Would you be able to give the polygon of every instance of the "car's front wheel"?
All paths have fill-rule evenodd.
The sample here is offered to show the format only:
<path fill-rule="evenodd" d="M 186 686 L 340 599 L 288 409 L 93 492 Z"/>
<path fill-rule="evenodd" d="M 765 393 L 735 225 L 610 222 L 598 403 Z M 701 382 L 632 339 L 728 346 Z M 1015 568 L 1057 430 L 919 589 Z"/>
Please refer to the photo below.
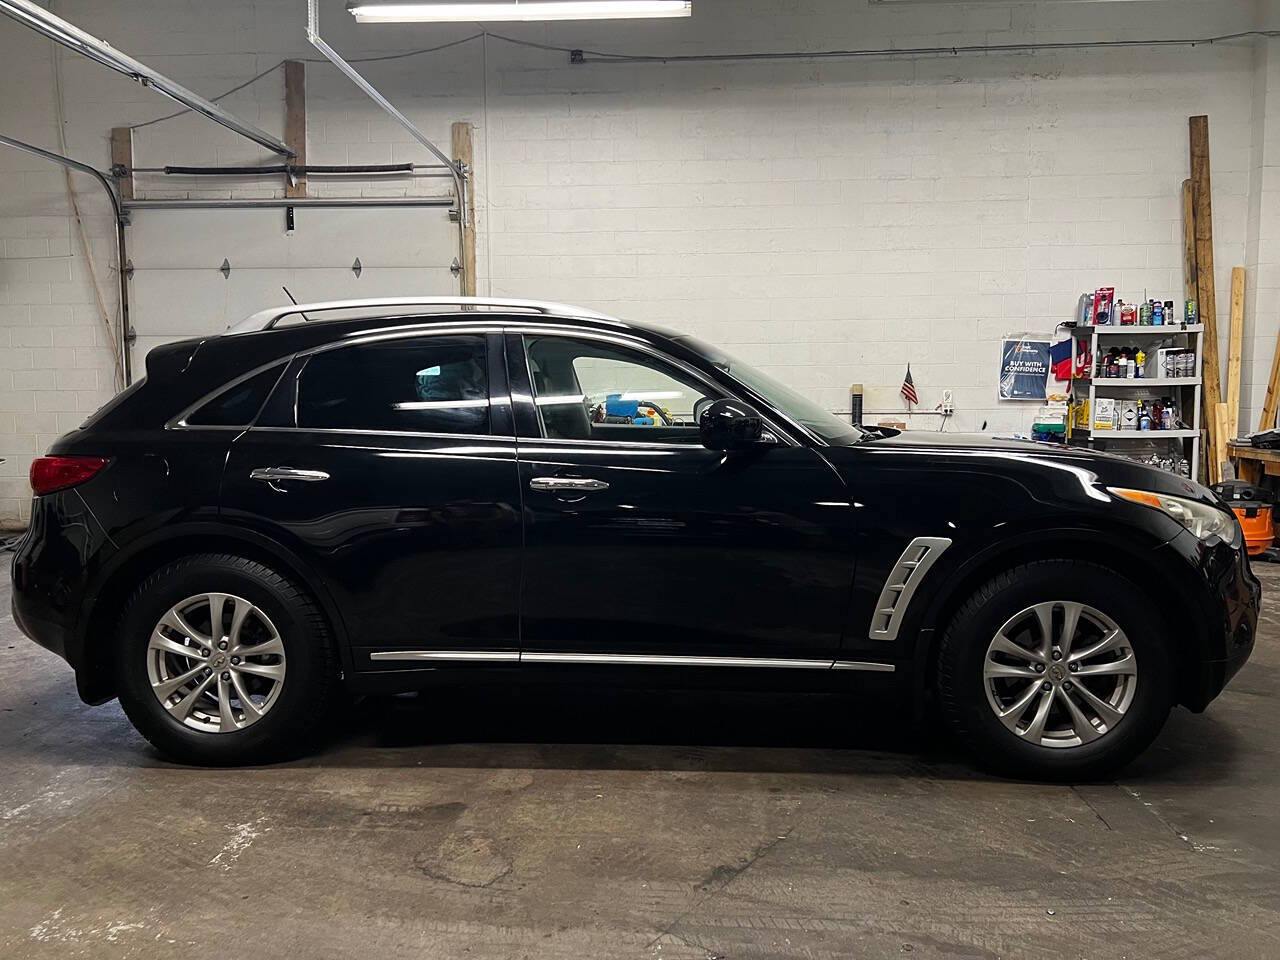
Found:
<path fill-rule="evenodd" d="M 1173 701 L 1174 673 L 1169 638 L 1162 636 L 1145 594 L 1133 582 L 1099 565 L 1069 561 L 1043 561 L 1022 565 L 990 580 L 961 607 L 946 630 L 939 649 L 938 688 L 942 708 L 953 730 L 983 763 L 1003 773 L 1053 779 L 1083 779 L 1100 776 L 1128 762 L 1149 745 L 1163 725 Z"/>
<path fill-rule="evenodd" d="M 137 729 L 161 751 L 180 761 L 207 764 L 245 763 L 278 757 L 300 746 L 325 713 L 335 680 L 334 651 L 323 617 L 307 594 L 268 566 L 244 558 L 226 555 L 199 555 L 172 562 L 145 579 L 126 606 L 117 640 L 117 687 L 124 710 Z"/>

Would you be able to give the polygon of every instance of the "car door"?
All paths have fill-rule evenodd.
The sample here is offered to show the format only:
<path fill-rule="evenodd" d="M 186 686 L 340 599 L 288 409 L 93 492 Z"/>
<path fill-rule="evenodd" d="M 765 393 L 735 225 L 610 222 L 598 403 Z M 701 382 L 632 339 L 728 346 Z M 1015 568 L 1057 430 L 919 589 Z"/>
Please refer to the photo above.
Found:
<path fill-rule="evenodd" d="M 478 329 L 467 332 L 391 334 L 336 345 L 293 360 L 256 422 L 233 443 L 224 474 L 221 509 L 228 521 L 257 530 L 296 552 L 332 594 L 344 622 L 356 669 L 391 668 L 439 659 L 518 660 L 518 586 L 521 550 L 520 497 L 501 336 Z"/>
<path fill-rule="evenodd" d="M 840 478 L 815 450 L 773 427 L 776 445 L 730 454 L 702 446 L 695 417 L 704 405 L 727 394 L 706 376 L 639 341 L 598 331 L 553 332 L 532 328 L 508 336 L 507 355 L 517 427 L 520 480 L 524 502 L 525 561 L 521 599 L 522 660 L 716 664 L 736 666 L 828 666 L 837 653 L 854 564 L 853 511 Z"/>

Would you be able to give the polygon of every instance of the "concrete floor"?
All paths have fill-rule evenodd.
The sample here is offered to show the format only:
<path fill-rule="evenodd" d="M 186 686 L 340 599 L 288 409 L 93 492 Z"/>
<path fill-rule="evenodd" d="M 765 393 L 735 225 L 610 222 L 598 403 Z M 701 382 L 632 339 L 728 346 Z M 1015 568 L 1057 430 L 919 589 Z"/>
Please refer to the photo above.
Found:
<path fill-rule="evenodd" d="M 1205 716 L 1176 712 L 1155 747 L 1114 782 L 1069 787 L 1007 782 L 979 774 L 947 744 L 894 736 L 880 713 L 829 697 L 564 691 L 465 693 L 367 702 L 354 709 L 349 732 L 307 761 L 267 768 L 215 771 L 170 766 L 133 732 L 116 704 L 85 708 L 63 663 L 19 636 L 8 614 L 7 563 L 0 593 L 0 958 L 279 956 L 309 958 L 712 957 L 1280 957 L 1280 619 L 1271 600 L 1253 661 Z M 1280 589 L 1280 567 L 1259 566 L 1270 598 Z"/>

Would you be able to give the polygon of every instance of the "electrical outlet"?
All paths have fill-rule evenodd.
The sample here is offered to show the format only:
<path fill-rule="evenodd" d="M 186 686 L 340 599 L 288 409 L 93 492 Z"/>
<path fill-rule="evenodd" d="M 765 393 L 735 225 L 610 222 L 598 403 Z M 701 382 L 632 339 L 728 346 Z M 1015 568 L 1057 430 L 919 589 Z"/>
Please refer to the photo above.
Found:
<path fill-rule="evenodd" d="M 948 389 L 942 391 L 941 409 L 942 413 L 949 415 L 954 413 L 953 392 Z"/>

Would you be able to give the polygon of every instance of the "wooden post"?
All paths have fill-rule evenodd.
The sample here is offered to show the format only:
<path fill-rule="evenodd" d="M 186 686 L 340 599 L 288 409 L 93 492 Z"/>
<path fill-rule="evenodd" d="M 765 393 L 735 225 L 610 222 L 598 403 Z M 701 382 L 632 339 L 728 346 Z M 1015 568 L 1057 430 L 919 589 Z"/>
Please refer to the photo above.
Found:
<path fill-rule="evenodd" d="M 134 200 L 134 194 L 132 129 L 128 127 L 117 127 L 111 129 L 111 160 L 112 166 L 121 165 L 126 169 L 126 175 L 118 180 L 121 200 Z"/>
<path fill-rule="evenodd" d="M 1184 258 L 1184 300 L 1198 300 L 1195 219 L 1192 182 L 1189 178 L 1182 183 Z"/>
<path fill-rule="evenodd" d="M 467 217 L 460 225 L 462 254 L 462 296 L 477 296 L 475 217 L 475 168 L 473 160 L 473 126 L 466 122 L 456 122 L 451 125 L 453 161 L 463 164 L 468 187 Z"/>
<path fill-rule="evenodd" d="M 1235 438 L 1239 429 L 1239 406 L 1240 402 L 1243 324 L 1244 320 L 1245 272 L 1244 267 L 1234 267 L 1232 273 L 1227 384 L 1227 400 L 1229 432 L 1226 439 L 1231 440 Z"/>
<path fill-rule="evenodd" d="M 1280 336 L 1278 336 L 1273 357 L 1273 361 L 1263 405 L 1259 420 L 1258 431 L 1271 430 L 1277 426 L 1277 411 L 1280 407 Z"/>
<path fill-rule="evenodd" d="M 1196 244 L 1197 281 L 1199 316 L 1204 327 L 1203 344 L 1203 410 L 1208 429 L 1208 449 L 1213 452 L 1208 465 L 1210 483 L 1216 483 L 1220 478 L 1217 408 L 1222 401 L 1221 388 L 1221 374 L 1216 323 L 1216 301 L 1214 280 L 1213 236 L 1208 117 L 1204 115 L 1189 117 L 1191 173 Z"/>
<path fill-rule="evenodd" d="M 286 115 L 284 141 L 296 154 L 290 163 L 301 168 L 306 165 L 307 127 L 305 83 L 305 63 L 293 60 L 286 60 L 284 68 Z M 286 178 L 285 193 L 286 198 L 299 198 L 307 196 L 305 173 L 297 173 L 295 180 Z"/>

